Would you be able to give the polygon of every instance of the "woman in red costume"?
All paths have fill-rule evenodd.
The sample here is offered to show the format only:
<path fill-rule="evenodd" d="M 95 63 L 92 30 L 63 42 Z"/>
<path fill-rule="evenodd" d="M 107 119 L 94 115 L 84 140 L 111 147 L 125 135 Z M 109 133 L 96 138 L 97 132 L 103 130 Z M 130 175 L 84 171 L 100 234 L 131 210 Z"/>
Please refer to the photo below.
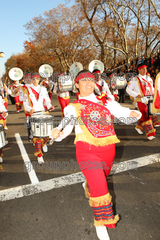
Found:
<path fill-rule="evenodd" d="M 89 198 L 89 203 L 93 211 L 94 217 L 94 224 L 96 228 L 98 239 L 103 240 L 108 240 L 110 239 L 106 228 L 115 228 L 116 224 L 119 220 L 119 215 L 114 216 L 111 200 L 112 198 L 108 190 L 106 178 L 109 175 L 115 155 L 115 143 L 118 143 L 119 141 L 115 133 L 112 121 L 112 114 L 118 118 L 125 119 L 127 124 L 127 118 L 134 118 L 134 122 L 142 116 L 138 111 L 131 111 L 130 109 L 122 107 L 119 103 L 109 98 L 104 94 L 97 96 L 94 94 L 95 82 L 94 74 L 84 69 L 83 71 L 79 72 L 75 79 L 75 84 L 80 93 L 79 99 L 68 106 L 64 110 L 65 117 L 57 128 L 53 129 L 50 136 L 56 140 L 54 141 L 60 141 L 70 134 L 72 131 L 74 125 L 76 137 L 75 139 L 76 149 L 76 156 L 78 164 L 86 179 L 85 185 L 83 184 L 86 196 Z M 61 131 L 64 125 L 62 124 L 68 119 L 72 119 L 70 123 Z"/>

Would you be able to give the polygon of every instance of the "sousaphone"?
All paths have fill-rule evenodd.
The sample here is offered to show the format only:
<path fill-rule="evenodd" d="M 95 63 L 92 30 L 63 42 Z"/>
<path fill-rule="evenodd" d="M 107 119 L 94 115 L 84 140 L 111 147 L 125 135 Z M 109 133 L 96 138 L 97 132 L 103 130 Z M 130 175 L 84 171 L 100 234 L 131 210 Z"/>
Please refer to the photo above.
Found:
<path fill-rule="evenodd" d="M 39 69 L 39 73 L 42 78 L 49 78 L 53 73 L 53 68 L 48 64 L 44 64 L 42 65 L 41 65 Z"/>
<path fill-rule="evenodd" d="M 23 76 L 23 72 L 20 68 L 16 67 L 14 67 L 10 69 L 9 73 L 8 73 L 11 80 L 15 81 L 19 81 Z M 18 96 L 19 94 L 19 93 L 21 86 L 20 86 L 15 89 L 13 89 L 12 85 L 10 89 L 12 92 L 11 96 L 14 97 Z"/>
<path fill-rule="evenodd" d="M 10 69 L 9 74 L 10 79 L 14 81 L 19 81 L 23 76 L 23 72 L 20 68 L 16 67 L 14 67 Z"/>
<path fill-rule="evenodd" d="M 39 69 L 39 73 L 41 77 L 47 79 L 52 76 L 53 72 L 53 68 L 48 64 L 45 64 L 41 65 Z M 52 90 L 53 86 L 54 83 L 51 81 L 48 82 L 47 91 L 50 92 Z"/>
<path fill-rule="evenodd" d="M 78 73 L 83 70 L 83 65 L 79 62 L 75 62 L 71 65 L 70 70 L 71 79 L 73 80 L 73 90 L 71 90 L 75 93 L 78 92 L 78 91 L 75 86 L 74 81 L 75 78 Z"/>
<path fill-rule="evenodd" d="M 76 76 L 79 72 L 83 70 L 83 65 L 79 62 L 75 62 L 71 65 L 70 70 L 71 77 L 72 76 Z"/>
<path fill-rule="evenodd" d="M 99 60 L 94 60 L 90 62 L 89 65 L 89 71 L 92 72 L 94 71 L 92 70 L 98 69 L 101 73 L 102 74 L 104 70 L 104 64 Z"/>

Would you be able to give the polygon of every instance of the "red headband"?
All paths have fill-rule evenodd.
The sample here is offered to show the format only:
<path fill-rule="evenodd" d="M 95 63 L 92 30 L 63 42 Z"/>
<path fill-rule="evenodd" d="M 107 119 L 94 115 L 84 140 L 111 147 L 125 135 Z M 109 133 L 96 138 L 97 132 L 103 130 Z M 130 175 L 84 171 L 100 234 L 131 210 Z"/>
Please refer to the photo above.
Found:
<path fill-rule="evenodd" d="M 88 72 L 85 72 L 80 74 L 76 77 L 75 82 L 79 82 L 79 80 L 86 78 L 92 78 L 94 81 L 95 78 L 93 74 Z"/>
<path fill-rule="evenodd" d="M 143 66 L 138 67 L 138 69 L 139 69 L 143 68 L 148 66 L 144 65 L 141 65 Z"/>
<path fill-rule="evenodd" d="M 33 75 L 32 74 L 31 79 L 35 78 L 39 78 L 41 77 L 37 74 L 38 75 Z"/>

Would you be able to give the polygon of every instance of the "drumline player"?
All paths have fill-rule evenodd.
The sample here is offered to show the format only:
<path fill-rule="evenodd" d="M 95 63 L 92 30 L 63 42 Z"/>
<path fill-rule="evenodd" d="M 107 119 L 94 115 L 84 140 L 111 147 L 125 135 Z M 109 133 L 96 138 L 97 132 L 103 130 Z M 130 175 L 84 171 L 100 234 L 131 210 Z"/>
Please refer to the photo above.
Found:
<path fill-rule="evenodd" d="M 97 235 L 100 240 L 110 240 L 106 227 L 111 228 L 115 228 L 116 224 L 119 220 L 119 215 L 114 216 L 111 201 L 111 196 L 108 189 L 106 178 L 109 175 L 115 155 L 115 143 L 119 142 L 114 130 L 114 126 L 111 119 L 111 114 L 115 115 L 117 118 L 121 119 L 134 118 L 133 121 L 137 121 L 141 117 L 141 113 L 137 111 L 133 111 L 127 108 L 122 107 L 119 103 L 109 98 L 106 99 L 106 94 L 103 97 L 94 95 L 95 83 L 95 78 L 93 74 L 87 70 L 82 70 L 77 75 L 75 79 L 75 84 L 80 93 L 79 99 L 66 107 L 63 112 L 65 116 L 58 127 L 53 129 L 50 136 L 55 139 L 55 141 L 59 142 L 69 135 L 72 131 L 75 125 L 75 132 L 76 156 L 78 164 L 86 179 L 85 187 L 85 195 L 89 198 L 89 203 L 93 211 L 94 217 L 94 224 L 96 228 Z M 61 132 L 61 130 L 66 119 L 73 119 Z"/>
<path fill-rule="evenodd" d="M 23 96 L 23 102 L 25 114 L 27 114 L 27 116 L 32 117 L 30 116 L 38 111 L 46 111 L 48 108 L 51 112 L 52 111 L 56 108 L 53 105 L 52 107 L 51 101 L 49 97 L 48 93 L 45 87 L 39 85 L 40 78 L 39 74 L 35 73 L 34 72 L 31 76 L 31 81 L 32 83 L 24 89 Z M 48 148 L 46 144 L 49 139 L 49 137 L 43 138 L 32 137 L 32 141 L 35 147 L 35 151 L 34 155 L 37 156 L 37 160 L 39 164 L 45 163 L 44 162 L 43 156 L 42 149 L 44 153 L 48 151 Z"/>
<path fill-rule="evenodd" d="M 4 102 L 2 98 L 2 96 L 0 96 L 0 125 L 3 125 L 3 127 L 6 120 L 7 115 L 8 117 L 8 113 L 6 108 L 4 104 Z M 0 163 L 4 162 L 3 161 L 2 155 L 3 157 L 2 151 L 2 147 L 0 150 Z"/>
<path fill-rule="evenodd" d="M 50 79 L 49 81 L 46 77 L 45 80 L 44 78 L 40 84 L 42 86 L 46 87 L 50 100 L 52 99 L 53 89 L 53 84 L 54 84 Z"/>
<path fill-rule="evenodd" d="M 110 98 L 114 100 L 117 100 L 117 102 L 119 98 L 117 94 L 113 95 L 112 94 L 109 89 L 108 85 L 101 77 L 101 73 L 99 69 L 95 69 L 91 72 L 94 74 L 96 82 L 95 83 L 95 93 L 99 95 L 101 95 L 103 93 L 105 94 Z"/>
<path fill-rule="evenodd" d="M 65 75 L 63 73 L 59 73 L 61 74 L 58 74 L 56 78 L 57 78 L 57 82 L 55 83 L 53 92 L 56 94 L 57 94 L 59 103 L 60 103 L 62 115 L 63 118 L 64 116 L 64 108 L 69 104 L 70 100 L 70 95 L 69 91 L 60 91 L 58 85 L 59 84 L 60 84 L 58 81 L 58 77 L 61 76 Z"/>
<path fill-rule="evenodd" d="M 20 89 L 22 85 L 22 84 L 19 83 L 19 80 L 14 80 L 14 82 L 15 83 L 11 84 L 11 90 L 12 94 L 17 95 L 14 97 L 17 113 L 18 113 L 22 110 L 22 106 L 20 102 L 19 95 Z"/>
<path fill-rule="evenodd" d="M 148 117 L 148 100 L 147 95 L 149 98 L 149 96 L 153 97 L 154 93 L 153 81 L 149 76 L 147 73 L 147 66 L 144 64 L 140 63 L 138 66 L 138 70 L 139 74 L 135 77 L 131 79 L 126 89 L 126 91 L 134 100 L 133 104 L 137 103 L 137 105 L 139 109 L 142 114 L 142 117 L 138 122 L 135 128 L 135 129 L 139 134 L 143 134 L 143 129 L 145 130 L 147 139 L 152 141 L 155 137 L 155 131 L 156 131 L 154 127 L 158 127 L 160 126 L 159 121 L 157 115 L 152 115 L 151 113 Z"/>

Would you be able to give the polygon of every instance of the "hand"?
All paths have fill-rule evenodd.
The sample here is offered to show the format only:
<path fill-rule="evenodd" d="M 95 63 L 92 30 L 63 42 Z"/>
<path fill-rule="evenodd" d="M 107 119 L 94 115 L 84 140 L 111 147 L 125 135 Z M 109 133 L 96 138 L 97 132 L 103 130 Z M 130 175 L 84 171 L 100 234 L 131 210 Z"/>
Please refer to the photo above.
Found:
<path fill-rule="evenodd" d="M 138 98 L 142 98 L 142 95 L 139 94 L 135 97 Z"/>
<path fill-rule="evenodd" d="M 131 112 L 129 116 L 129 117 L 136 118 L 140 117 L 140 113 L 139 113 L 135 111 L 131 111 Z"/>
<path fill-rule="evenodd" d="M 49 110 L 52 111 L 56 110 L 55 109 L 54 105 L 53 107 L 52 105 Z"/>
<path fill-rule="evenodd" d="M 35 111 L 34 109 L 31 109 L 30 112 L 31 116 Z"/>
<path fill-rule="evenodd" d="M 7 114 L 5 111 L 3 111 L 2 116 L 5 118 Z"/>
<path fill-rule="evenodd" d="M 115 101 L 119 101 L 119 96 L 115 96 Z"/>
<path fill-rule="evenodd" d="M 54 139 L 59 137 L 60 135 L 60 131 L 57 129 L 53 129 L 51 133 L 51 137 L 54 138 Z"/>

